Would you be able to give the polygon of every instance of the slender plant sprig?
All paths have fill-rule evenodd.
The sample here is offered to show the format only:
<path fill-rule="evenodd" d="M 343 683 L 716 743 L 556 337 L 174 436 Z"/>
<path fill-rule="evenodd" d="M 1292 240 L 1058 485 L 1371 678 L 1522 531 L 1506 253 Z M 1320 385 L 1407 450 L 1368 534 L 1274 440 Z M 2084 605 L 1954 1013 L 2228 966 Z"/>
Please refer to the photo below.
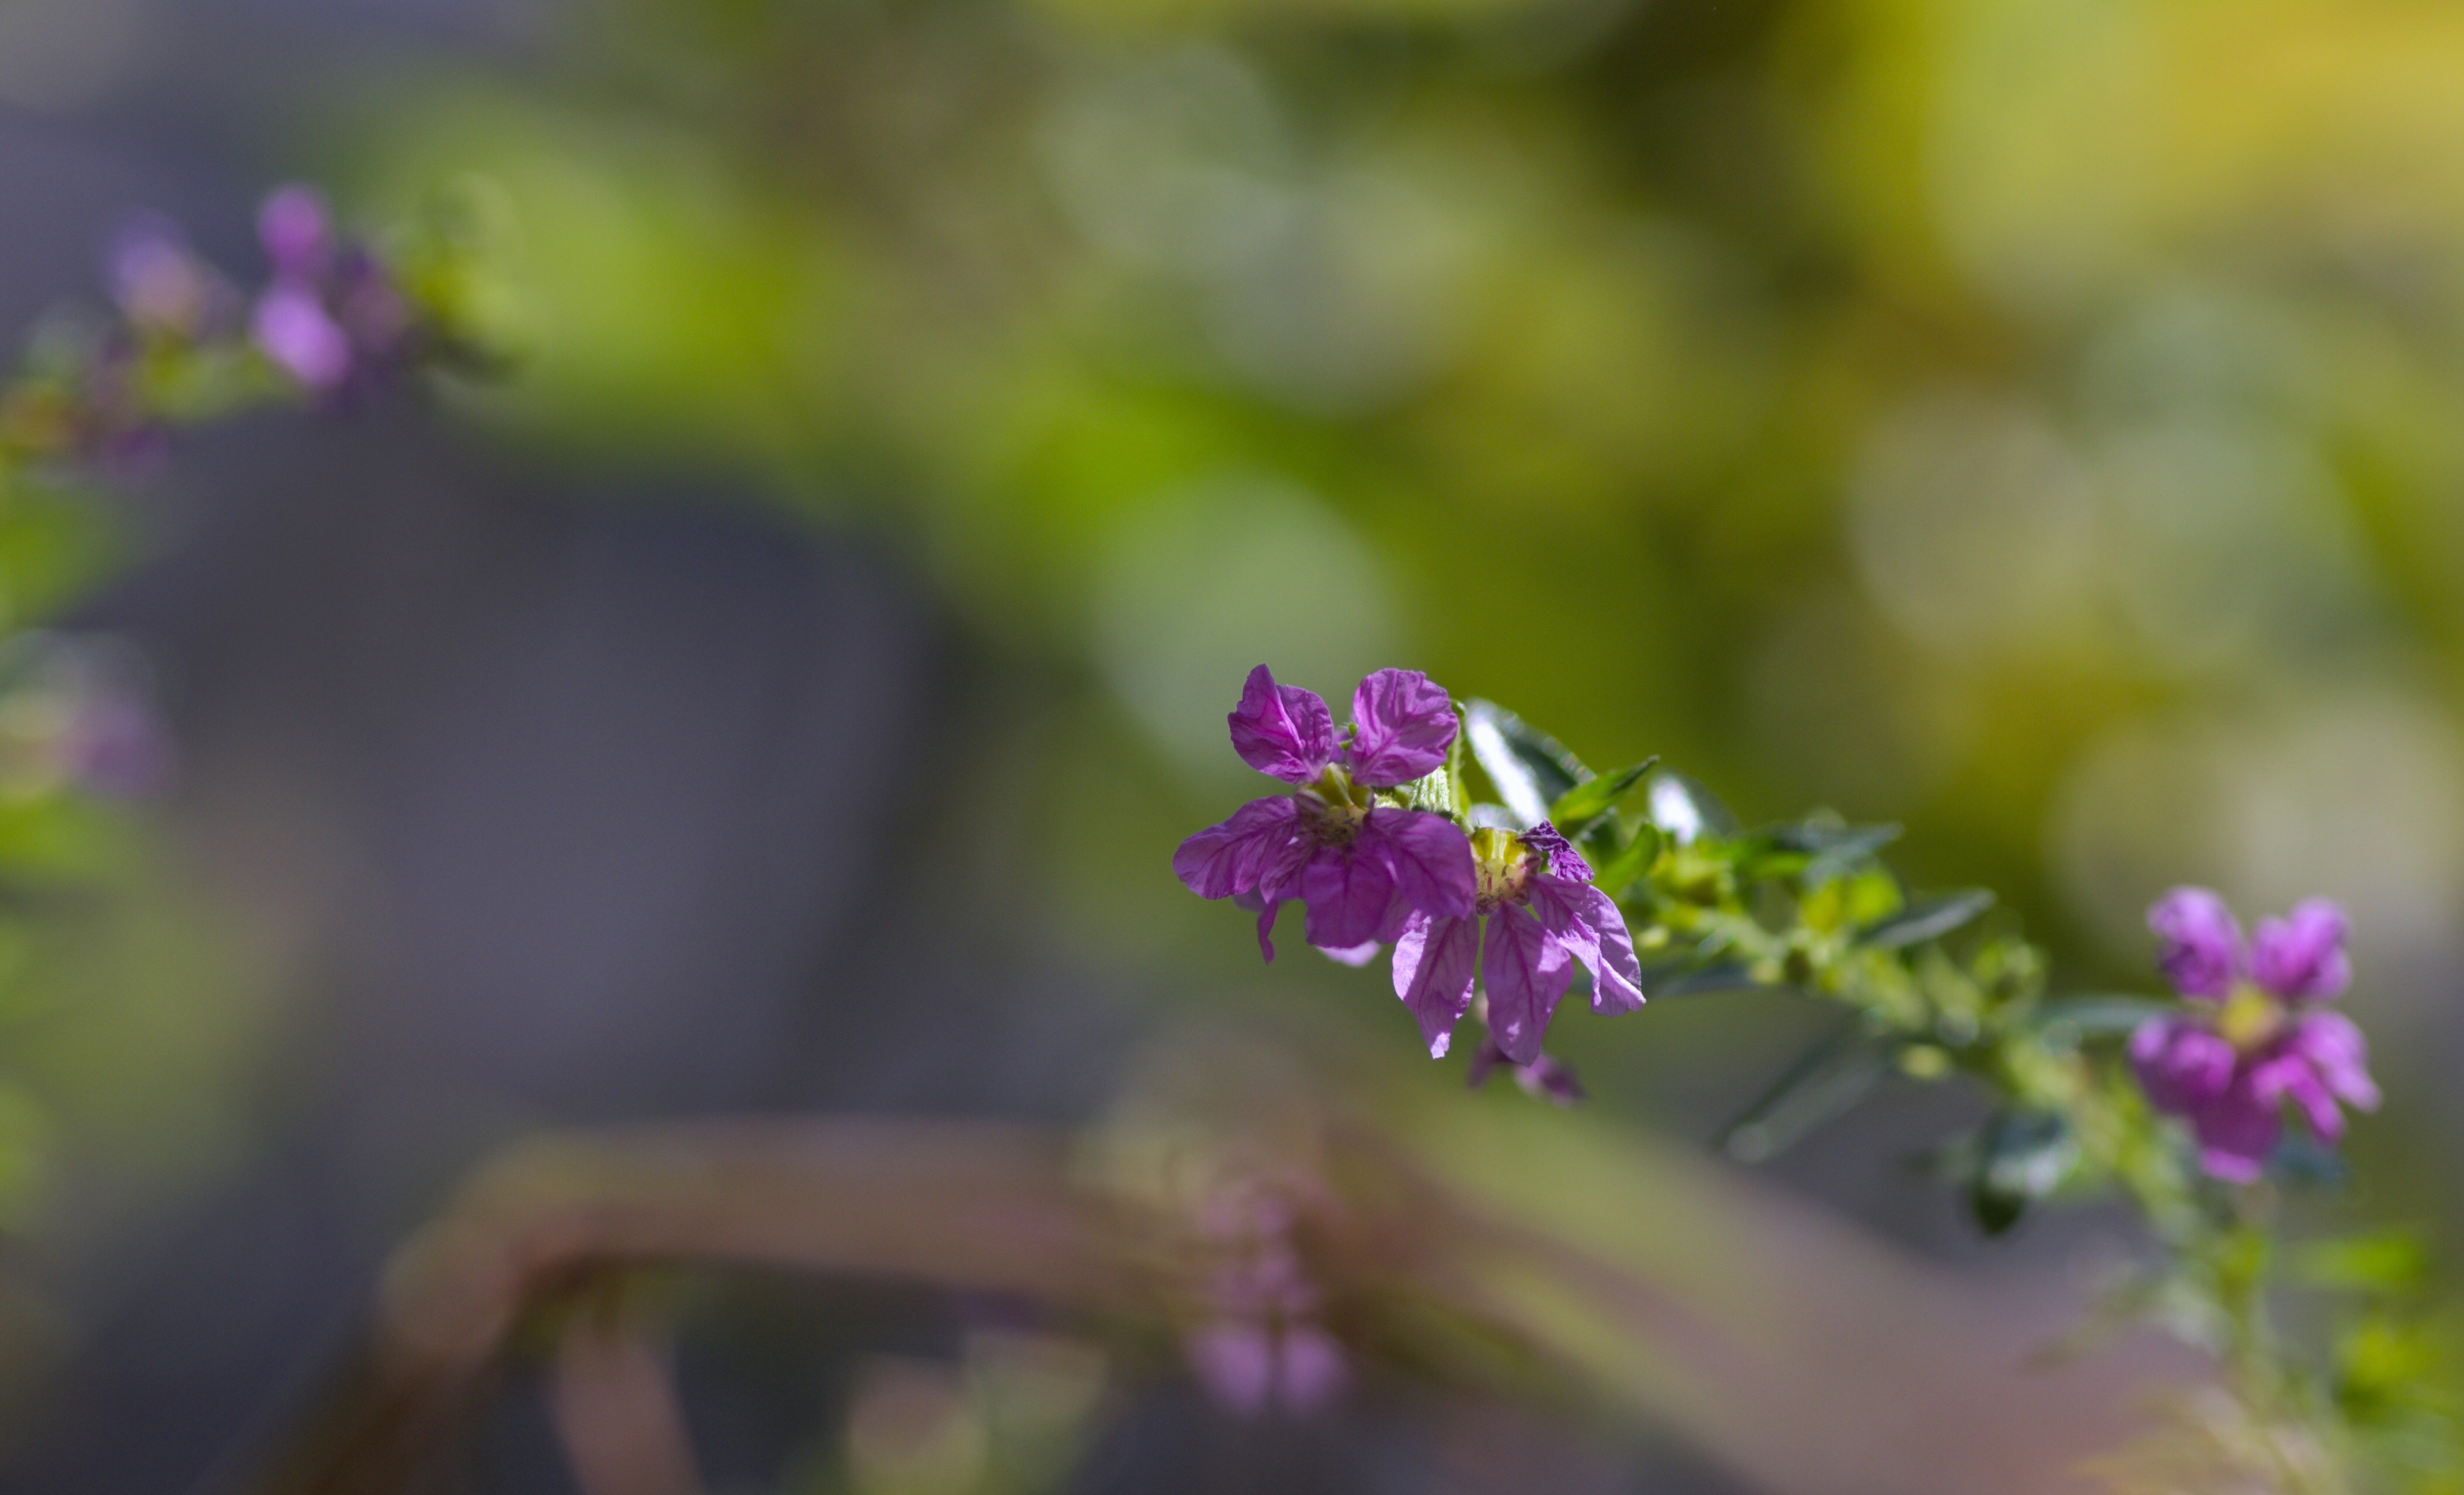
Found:
<path fill-rule="evenodd" d="M 1173 866 L 1192 891 L 1256 909 L 1266 956 L 1281 905 L 1304 904 L 1307 940 L 1346 964 L 1365 964 L 1391 942 L 1393 986 L 1440 1057 L 1466 1017 L 1485 1030 L 1468 1071 L 1473 1085 L 1503 1066 L 1531 1093 L 1571 1105 L 1582 1089 L 1542 1041 L 1580 965 L 1596 1013 L 1630 1013 L 1655 999 L 1755 986 L 1790 988 L 1842 1009 L 1838 1027 L 1796 1063 L 1720 1140 L 1733 1158 L 1766 1159 L 1852 1107 L 1889 1074 L 1976 1086 L 1992 1103 L 1985 1124 L 1935 1151 L 1981 1230 L 1998 1237 L 2055 1198 L 2120 1195 L 2145 1222 L 2156 1259 L 2109 1295 L 2099 1319 L 2148 1318 L 2215 1353 L 2225 1400 L 2186 1418 L 2198 1467 L 2267 1489 L 2437 1488 L 2463 1469 L 2417 1287 L 2360 1242 L 2328 1247 L 2326 1286 L 2358 1290 L 2362 1311 L 2323 1359 L 2279 1333 L 2270 1307 L 2282 1288 L 2278 1192 L 2339 1175 L 2340 1105 L 2376 1106 L 2361 1032 L 2327 1003 L 2349 980 L 2342 910 L 2317 899 L 2245 937 L 2220 897 L 2178 888 L 2150 911 L 2165 972 L 2181 998 L 2051 995 L 2047 958 L 1981 889 L 1915 896 L 1881 859 L 1899 829 L 1821 816 L 1748 830 L 1703 784 L 1649 761 L 1601 775 L 1516 715 L 1483 700 L 1460 705 L 1419 672 L 1380 670 L 1362 681 L 1343 729 L 1315 693 L 1278 684 L 1261 665 L 1227 721 L 1239 756 L 1286 786 L 1183 842 Z M 2115 1483 L 2164 1489 L 2170 1446 L 2118 1461 Z M 2291 1102 L 2309 1131 L 2287 1133 L 2278 1113 Z"/>
<path fill-rule="evenodd" d="M 2281 1489 L 2451 1488 L 2464 1471 L 2441 1327 L 2427 1314 L 2425 1252 L 2409 1235 L 2327 1242 L 2297 1256 L 2297 1282 L 2343 1293 L 2348 1309 L 2322 1364 L 2286 1342 L 2269 1309 L 2284 1280 L 2277 1190 L 2340 1182 L 2343 1163 L 2307 1135 L 2288 1134 L 2260 1183 L 2232 1183 L 2205 1176 L 2185 1128 L 2152 1105 L 2124 1050 L 2128 1041 L 2182 1005 L 2143 996 L 2052 996 L 2048 959 L 1981 889 L 1913 895 L 1881 857 L 1900 829 L 1822 816 L 1749 830 L 1699 781 L 1643 765 L 1603 777 L 1509 713 L 1477 700 L 1466 707 L 1464 739 L 1512 818 L 1552 822 L 1592 858 L 1646 959 L 1644 985 L 1657 998 L 1749 986 L 1789 988 L 1844 1009 L 1841 1025 L 1794 1063 L 1720 1138 L 1723 1151 L 1743 1162 L 1767 1159 L 1851 1108 L 1889 1075 L 1971 1084 L 1993 1102 L 1987 1121 L 1934 1154 L 1985 1234 L 2002 1236 L 2047 1200 L 2118 1194 L 2134 1206 L 2158 1248 L 2158 1261 L 2112 1290 L 2099 1319 L 2147 1318 L 2216 1354 L 2244 1423 L 2208 1451 Z"/>

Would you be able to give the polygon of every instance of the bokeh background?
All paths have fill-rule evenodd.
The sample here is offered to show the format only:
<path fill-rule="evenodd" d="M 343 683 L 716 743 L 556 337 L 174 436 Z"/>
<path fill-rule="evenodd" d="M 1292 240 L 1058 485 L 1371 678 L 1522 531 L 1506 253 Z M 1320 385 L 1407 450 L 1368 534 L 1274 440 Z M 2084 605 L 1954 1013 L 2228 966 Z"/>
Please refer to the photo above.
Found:
<path fill-rule="evenodd" d="M 1159 1025 L 1237 1011 L 1338 1043 L 1411 1046 L 1383 982 L 1296 954 L 1260 975 L 1243 918 L 1176 885 L 1168 850 L 1250 790 L 1220 722 L 1251 664 L 1337 696 L 1367 668 L 1402 663 L 1514 708 L 1600 765 L 1661 753 L 1757 821 L 1820 807 L 1908 827 L 1894 859 L 1916 886 L 1993 886 L 2079 992 L 2149 987 L 2142 909 L 2166 885 L 2205 881 L 2255 912 L 2319 891 L 2346 901 L 2387 1109 L 2351 1145 L 2368 1184 L 2326 1210 L 2464 1235 L 2456 1191 L 2464 849 L 2464 15 L 2423 0 L 0 0 L 0 334 L 96 287 L 97 249 L 131 210 L 171 211 L 226 265 L 253 265 L 248 215 L 268 185 L 306 176 L 371 224 L 451 189 L 491 221 L 487 317 L 517 372 L 321 421 L 268 418 L 200 436 L 128 496 L 130 567 L 77 614 L 145 648 L 185 761 L 126 896 L 19 1015 L 7 1064 L 50 1109 L 52 1174 L 26 1207 L 11 1371 L 24 1488 L 184 1488 L 231 1464 L 349 1330 L 383 1254 L 486 1149 L 548 1124 L 799 1107 L 1089 1115 Z M 1671 1001 L 1614 1024 L 1569 1013 L 1555 1040 L 1617 1123 L 1707 1138 L 1824 1021 L 1768 993 Z M 2069 1281 L 2095 1220 L 1986 1248 L 1906 1156 L 1968 1115 L 1961 1097 L 1907 1086 L 1765 1172 L 1919 1253 L 1992 1281 Z M 712 1398 L 764 1429 L 810 1420 L 835 1372 L 801 1359 Z M 1715 1477 L 1639 1453 L 1662 1489 Z"/>

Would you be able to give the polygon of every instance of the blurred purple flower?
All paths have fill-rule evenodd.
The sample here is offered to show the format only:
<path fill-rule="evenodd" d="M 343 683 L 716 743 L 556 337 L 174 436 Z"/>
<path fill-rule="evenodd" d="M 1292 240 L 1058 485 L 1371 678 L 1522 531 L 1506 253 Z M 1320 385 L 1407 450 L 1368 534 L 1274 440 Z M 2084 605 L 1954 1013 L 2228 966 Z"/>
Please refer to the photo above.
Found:
<path fill-rule="evenodd" d="M 109 637 L 35 632 L 11 640 L 0 662 L 8 683 L 0 693 L 0 780 L 13 796 L 42 795 L 68 784 L 109 798 L 137 800 L 161 790 L 170 778 L 174 758 L 170 737 L 143 687 L 143 662 L 126 644 Z"/>
<path fill-rule="evenodd" d="M 1493 1036 L 1485 1036 L 1466 1068 L 1466 1086 L 1475 1089 L 1483 1086 L 1496 1067 L 1505 1066 L 1527 1095 L 1563 1107 L 1572 1107 L 1587 1097 L 1573 1068 L 1544 1052 L 1530 1064 L 1515 1064 L 1497 1044 Z"/>
<path fill-rule="evenodd" d="M 1227 1189 L 1207 1202 L 1200 1227 L 1217 1264 L 1201 1288 L 1208 1318 L 1184 1336 L 1184 1351 L 1200 1384 L 1221 1405 L 1243 1417 L 1257 1417 L 1271 1409 L 1305 1416 L 1332 1402 L 1351 1383 L 1350 1363 L 1340 1344 L 1316 1319 L 1321 1295 L 1308 1274 L 1293 1238 L 1294 1213 L 1289 1200 L 1254 1183 Z"/>
<path fill-rule="evenodd" d="M 1486 828 L 1474 834 L 1476 890 L 1474 908 L 1458 916 L 1425 910 L 1411 916 L 1394 949 L 1394 989 L 1418 1019 L 1433 1057 L 1446 1053 L 1453 1030 L 1471 1005 L 1476 972 L 1485 993 L 1487 1028 L 1503 1058 L 1520 1068 L 1542 1064 L 1541 1040 L 1578 961 L 1592 974 L 1594 1010 L 1609 1013 L 1632 1012 L 1644 1004 L 1640 970 L 1621 912 L 1607 895 L 1590 885 L 1591 868 L 1554 826 L 1545 822 L 1520 833 Z"/>
<path fill-rule="evenodd" d="M 264 200 L 256 220 L 260 242 L 277 276 L 310 278 L 323 272 L 333 246 L 329 216 L 322 197 L 313 187 L 293 183 L 275 189 Z"/>
<path fill-rule="evenodd" d="M 1369 675 L 1354 693 L 1350 738 L 1340 739 L 1325 702 L 1309 690 L 1277 685 L 1265 665 L 1252 671 L 1229 724 L 1234 748 L 1249 765 L 1296 787 L 1293 793 L 1252 800 L 1226 821 L 1189 837 L 1173 857 L 1176 875 L 1203 898 L 1232 897 L 1258 912 L 1261 951 L 1273 959 L 1272 930 L 1281 903 L 1296 898 L 1306 906 L 1306 937 L 1311 945 L 1355 964 L 1375 953 L 1362 948 L 1395 940 L 1416 911 L 1461 915 L 1473 907 L 1474 877 L 1468 842 L 1446 816 L 1375 802 L 1375 791 L 1398 787 L 1442 765 L 1458 726 L 1446 693 L 1419 672 L 1386 669 Z"/>
<path fill-rule="evenodd" d="M 2283 1104 L 2290 1100 L 2321 1141 L 2333 1143 L 2344 1130 L 2339 1103 L 2374 1110 L 2381 1096 L 2367 1070 L 2366 1042 L 2350 1019 L 2311 1005 L 2336 998 L 2350 982 L 2345 916 L 2339 906 L 2323 898 L 2305 901 L 2281 919 L 2261 919 L 2249 941 L 2220 896 L 2207 890 L 2180 887 L 2152 906 L 2147 922 L 2160 940 L 2159 966 L 2193 1006 L 2185 1014 L 2149 1019 L 2131 1036 L 2128 1052 L 2143 1087 L 2159 1110 L 2188 1119 L 2200 1145 L 2202 1167 L 2213 1176 L 2241 1183 L 2257 1178 L 2279 1135 Z"/>
<path fill-rule="evenodd" d="M 305 283 L 279 279 L 259 298 L 252 322 L 253 341 L 266 357 L 308 388 L 324 393 L 340 388 L 352 373 L 355 361 L 350 338 L 325 308 L 316 291 Z"/>
<path fill-rule="evenodd" d="M 172 775 L 174 756 L 168 733 L 149 703 L 130 692 L 100 690 L 81 702 L 59 745 L 62 766 L 70 779 L 92 793 L 110 799 L 132 800 L 148 798 L 162 791 Z"/>
<path fill-rule="evenodd" d="M 192 337 L 206 328 L 223 298 L 222 282 L 193 252 L 178 227 L 166 219 L 149 214 L 130 218 L 114 237 L 106 255 L 106 275 L 113 300 L 129 322 L 143 334 L 158 337 Z"/>
<path fill-rule="evenodd" d="M 255 305 L 251 335 L 263 355 L 312 392 L 330 397 L 377 382 L 400 366 L 413 346 L 417 324 L 414 309 L 386 265 L 363 246 L 336 237 L 323 200 L 310 188 L 293 184 L 272 193 L 259 211 L 258 232 L 275 275 Z"/>

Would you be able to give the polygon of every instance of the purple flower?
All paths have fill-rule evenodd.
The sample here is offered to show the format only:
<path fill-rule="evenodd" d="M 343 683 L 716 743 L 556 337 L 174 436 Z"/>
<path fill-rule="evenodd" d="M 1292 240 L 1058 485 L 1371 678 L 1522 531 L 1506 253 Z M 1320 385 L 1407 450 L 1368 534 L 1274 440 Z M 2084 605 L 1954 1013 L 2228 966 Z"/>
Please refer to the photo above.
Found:
<path fill-rule="evenodd" d="M 1233 897 L 1258 912 L 1261 950 L 1273 959 L 1272 930 L 1281 903 L 1297 898 L 1306 906 L 1306 939 L 1322 950 L 1358 964 L 1365 946 L 1393 941 L 1419 910 L 1458 916 L 1473 908 L 1475 875 L 1463 832 L 1446 816 L 1378 802 L 1377 792 L 1408 783 L 1442 765 L 1458 726 L 1446 693 L 1414 671 L 1381 670 L 1365 679 L 1354 694 L 1350 737 L 1340 738 L 1325 702 L 1310 691 L 1277 685 L 1265 665 L 1252 671 L 1229 724 L 1235 750 L 1253 767 L 1296 787 L 1293 793 L 1251 801 L 1226 821 L 1189 837 L 1174 855 L 1174 870 L 1192 890 L 1206 898 Z"/>
<path fill-rule="evenodd" d="M 2381 1098 L 2368 1071 L 2365 1041 L 2347 1017 L 2314 1006 L 2340 995 L 2350 982 L 2345 916 L 2336 904 L 2320 898 L 2303 902 L 2282 919 L 2261 919 L 2248 942 L 2223 899 L 2209 890 L 2182 887 L 2166 894 L 2149 912 L 2148 924 L 2160 938 L 2159 966 L 2193 1006 L 2185 1014 L 2149 1019 L 2131 1036 L 2128 1052 L 2145 1092 L 2159 1110 L 2188 1119 L 2200 1146 L 2203 1168 L 2213 1176 L 2241 1183 L 2256 1179 L 2280 1132 L 2282 1106 L 2291 1101 L 2319 1138 L 2333 1143 L 2344 1130 L 2339 1102 L 2370 1110 Z"/>
<path fill-rule="evenodd" d="M 1590 884 L 1591 868 L 1561 834 L 1546 822 L 1520 833 L 1485 828 L 1472 836 L 1477 878 L 1473 909 L 1459 916 L 1425 910 L 1411 916 L 1394 949 L 1394 988 L 1419 1021 L 1433 1056 L 1444 1055 L 1453 1030 L 1472 1003 L 1475 974 L 1486 993 L 1486 1026 L 1503 1058 L 1521 1068 L 1542 1064 L 1541 1039 L 1578 961 L 1592 974 L 1594 1010 L 1612 1013 L 1638 1010 L 1643 1003 L 1639 966 L 1620 911 L 1612 899 Z"/>
<path fill-rule="evenodd" d="M 336 237 L 323 201 L 310 188 L 294 185 L 276 190 L 261 207 L 258 232 L 275 275 L 255 304 L 251 334 L 261 353 L 309 390 L 329 398 L 380 378 L 401 363 L 412 347 L 417 327 L 415 311 L 386 265 L 363 247 Z"/>
<path fill-rule="evenodd" d="M 1572 1107 L 1586 1099 L 1586 1094 L 1572 1067 L 1544 1052 L 1532 1064 L 1516 1065 L 1497 1044 L 1493 1036 L 1485 1036 L 1466 1068 L 1466 1086 L 1473 1088 L 1481 1088 L 1495 1069 L 1504 1066 L 1527 1095 L 1563 1107 Z"/>
<path fill-rule="evenodd" d="M 1305 1266 L 1293 1237 L 1295 1214 L 1289 1201 L 1267 1188 L 1236 1185 L 1208 1201 L 1200 1228 L 1217 1264 L 1201 1286 L 1207 1320 L 1184 1335 L 1183 1349 L 1199 1382 L 1216 1400 L 1238 1415 L 1254 1418 L 1272 1408 L 1299 1416 L 1314 1412 L 1338 1396 L 1351 1381 L 1350 1364 L 1338 1341 L 1317 1320 L 1321 1295 Z"/>
<path fill-rule="evenodd" d="M 104 691 L 82 702 L 58 747 L 63 766 L 72 780 L 99 797 L 125 800 L 144 799 L 161 791 L 173 774 L 174 753 L 166 728 L 145 701 L 130 693 Z"/>
<path fill-rule="evenodd" d="M 195 253 L 176 225 L 156 215 L 140 215 L 125 223 L 112 241 L 105 267 L 113 299 L 130 323 L 143 333 L 158 337 L 185 338 L 200 332 L 216 311 L 225 290 L 221 282 Z"/>
<path fill-rule="evenodd" d="M 350 338 L 325 308 L 313 288 L 301 282 L 278 279 L 259 299 L 251 324 L 253 341 L 266 357 L 310 389 L 322 392 L 338 389 L 350 377 L 355 360 Z"/>
<path fill-rule="evenodd" d="M 301 184 L 290 184 L 276 189 L 262 204 L 256 220 L 260 242 L 277 275 L 306 279 L 320 275 L 325 269 L 333 247 L 329 214 L 320 193 Z"/>

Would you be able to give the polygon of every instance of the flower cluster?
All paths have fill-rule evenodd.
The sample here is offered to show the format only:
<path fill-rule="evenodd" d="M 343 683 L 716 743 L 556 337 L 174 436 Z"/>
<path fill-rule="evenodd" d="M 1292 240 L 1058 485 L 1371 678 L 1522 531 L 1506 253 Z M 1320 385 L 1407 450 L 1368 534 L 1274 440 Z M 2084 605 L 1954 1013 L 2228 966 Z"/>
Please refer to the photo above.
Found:
<path fill-rule="evenodd" d="M 1176 874 L 1203 898 L 1232 898 L 1258 912 L 1261 949 L 1272 960 L 1271 932 L 1283 902 L 1304 903 L 1308 942 L 1346 963 L 1363 964 L 1391 944 L 1394 990 L 1417 1019 L 1433 1057 L 1446 1054 L 1456 1026 L 1485 990 L 1484 1015 L 1499 1060 L 1535 1073 L 1545 1031 L 1579 963 L 1591 974 L 1595 1010 L 1626 1013 L 1642 1005 L 1641 972 L 1622 915 L 1573 845 L 1546 820 L 1516 831 L 1492 824 L 1471 827 L 1453 782 L 1435 797 L 1410 791 L 1445 773 L 1461 727 L 1449 695 L 1420 672 L 1389 669 L 1369 675 L 1354 693 L 1350 729 L 1340 734 L 1323 698 L 1302 688 L 1280 686 L 1264 664 L 1251 672 L 1228 722 L 1235 751 L 1251 766 L 1295 788 L 1251 802 L 1224 822 L 1187 838 L 1173 859 Z M 1556 1096 L 1575 1093 L 1560 1066 L 1545 1088 Z"/>
<path fill-rule="evenodd" d="M 93 464 L 122 471 L 160 451 L 168 428 L 272 401 L 304 397 L 329 404 L 374 387 L 424 360 L 451 356 L 459 363 L 484 362 L 435 297 L 416 297 L 401 268 L 365 242 L 338 232 L 322 199 L 311 188 L 289 185 L 267 197 L 256 225 L 271 274 L 262 291 L 247 296 L 198 253 L 176 224 L 152 214 L 125 222 L 107 249 L 102 268 L 115 317 L 99 329 L 57 318 L 37 338 L 26 369 L 0 394 L 0 469 L 11 463 Z M 452 266 L 440 259 L 433 280 L 451 282 Z"/>
<path fill-rule="evenodd" d="M 2289 1100 L 2320 1140 L 2333 1143 L 2344 1129 L 2339 1102 L 2370 1110 L 2381 1097 L 2367 1071 L 2365 1040 L 2349 1018 L 2322 1007 L 2350 983 L 2344 913 L 2322 898 L 2300 903 L 2285 918 L 2262 918 L 2248 940 L 2224 900 L 2210 890 L 2180 887 L 2152 906 L 2147 922 L 2161 941 L 2159 967 L 2190 1006 L 2187 1012 L 2149 1019 L 2131 1035 L 2128 1053 L 2149 1099 L 2161 1110 L 2189 1121 L 2207 1173 L 2229 1181 L 2255 1180 L 2277 1143 L 2284 1105 Z"/>
<path fill-rule="evenodd" d="M 1199 1225 L 1212 1263 L 1200 1286 L 1208 1316 L 1184 1336 L 1184 1352 L 1201 1386 L 1225 1409 L 1251 1418 L 1271 1409 L 1307 1415 L 1331 1403 L 1351 1382 L 1350 1365 L 1343 1347 L 1319 1320 L 1322 1294 L 1303 1263 L 1294 1236 L 1297 1220 L 1293 1202 L 1279 1190 L 1251 1183 L 1223 1190 L 1206 1202 Z"/>
<path fill-rule="evenodd" d="M 1400 936 L 1412 915 L 1427 911 L 1457 918 L 1471 912 L 1476 894 L 1473 863 L 1464 832 L 1447 816 L 1379 801 L 1378 795 L 1422 778 L 1443 765 L 1458 729 L 1447 694 L 1418 672 L 1385 669 L 1365 678 L 1353 696 L 1351 731 L 1339 737 L 1328 706 L 1314 692 L 1277 684 L 1264 664 L 1249 675 L 1239 705 L 1228 718 L 1235 750 L 1253 767 L 1296 787 L 1292 793 L 1252 800 L 1225 822 L 1187 838 L 1174 858 L 1174 870 L 1192 890 L 1206 898 L 1239 897 L 1258 907 L 1261 948 L 1272 959 L 1271 932 L 1284 901 L 1304 903 L 1306 939 L 1323 951 L 1360 961 Z"/>
<path fill-rule="evenodd" d="M 252 340 L 264 356 L 307 389 L 328 397 L 381 379 L 406 362 L 417 326 L 413 309 L 386 265 L 365 244 L 337 237 L 322 199 L 311 188 L 295 185 L 279 189 L 265 201 L 258 218 L 258 234 L 275 275 L 255 304 L 251 322 Z"/>

